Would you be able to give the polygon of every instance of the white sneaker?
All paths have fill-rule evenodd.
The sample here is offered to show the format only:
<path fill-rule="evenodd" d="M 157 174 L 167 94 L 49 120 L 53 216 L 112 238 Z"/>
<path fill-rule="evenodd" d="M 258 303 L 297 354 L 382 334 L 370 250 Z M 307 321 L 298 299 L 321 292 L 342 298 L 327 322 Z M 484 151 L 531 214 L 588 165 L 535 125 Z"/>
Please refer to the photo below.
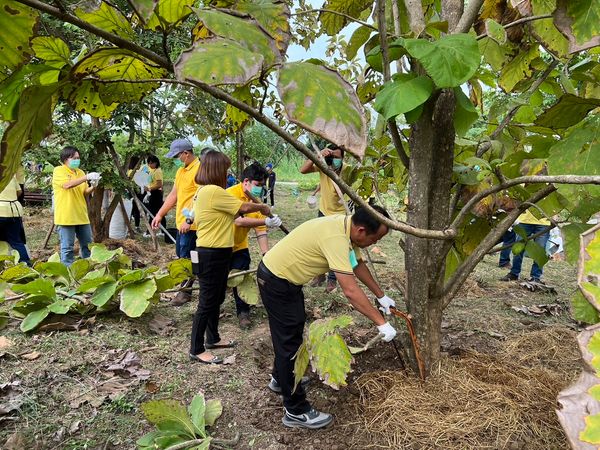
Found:
<path fill-rule="evenodd" d="M 164 236 L 164 233 L 159 231 L 159 232 L 156 233 L 157 238 L 158 237 L 160 237 Z"/>
<path fill-rule="evenodd" d="M 285 426 L 295 428 L 303 428 L 316 429 L 325 427 L 333 421 L 332 415 L 327 413 L 317 411 L 313 408 L 309 411 L 305 413 L 297 415 L 291 414 L 284 407 L 285 413 L 282 422 Z"/>
<path fill-rule="evenodd" d="M 149 238 L 151 236 L 148 232 L 144 232 L 146 233 L 143 233 L 143 237 L 145 238 Z"/>

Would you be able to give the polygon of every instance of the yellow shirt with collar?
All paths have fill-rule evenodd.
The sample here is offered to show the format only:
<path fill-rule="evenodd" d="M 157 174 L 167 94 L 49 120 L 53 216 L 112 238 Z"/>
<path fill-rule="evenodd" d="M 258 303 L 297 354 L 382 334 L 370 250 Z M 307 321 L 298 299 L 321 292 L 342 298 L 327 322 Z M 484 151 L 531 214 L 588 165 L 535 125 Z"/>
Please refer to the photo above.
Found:
<path fill-rule="evenodd" d="M 17 199 L 17 192 L 21 190 L 16 177 L 14 175 L 8 184 L 0 194 L 0 217 L 6 218 L 15 217 L 22 217 L 23 211 L 22 205 L 20 203 Z"/>
<path fill-rule="evenodd" d="M 63 184 L 86 175 L 81 169 L 72 169 L 63 164 L 63 165 L 54 168 L 52 182 L 54 197 L 54 221 L 55 225 L 81 225 L 90 223 L 85 195 L 85 191 L 87 187 L 87 182 L 83 182 L 77 186 L 67 189 L 63 188 Z"/>
<path fill-rule="evenodd" d="M 339 196 L 334 186 L 334 182 L 325 174 L 315 166 L 318 171 L 320 179 L 320 191 L 319 210 L 326 216 L 337 214 L 345 214 L 346 212 L 344 205 L 341 201 Z"/>
<path fill-rule="evenodd" d="M 163 173 L 161 167 L 154 168 L 156 169 L 149 168 L 149 172 L 151 176 L 151 180 L 150 183 L 148 187 L 150 190 L 155 190 L 159 187 L 158 182 L 163 182 Z"/>
<path fill-rule="evenodd" d="M 219 186 L 215 185 L 208 185 L 199 187 L 194 198 L 194 224 L 197 228 L 197 238 L 196 243 L 197 247 L 220 248 L 232 248 L 234 245 L 234 231 L 233 222 L 239 210 L 242 205 L 242 201 L 235 197 Z"/>
<path fill-rule="evenodd" d="M 193 162 L 186 167 L 179 168 L 176 174 L 175 181 L 175 188 L 177 193 L 176 214 L 176 227 L 179 229 L 181 225 L 185 222 L 185 217 L 182 212 L 185 207 L 191 210 L 194 208 L 194 197 L 199 186 L 195 183 L 195 177 L 200 166 L 200 162 L 198 158 L 195 158 Z M 191 227 L 192 230 L 197 230 L 195 222 Z"/>
<path fill-rule="evenodd" d="M 550 221 L 546 218 L 544 217 L 540 219 L 536 218 L 529 210 L 526 210 L 525 212 L 521 214 L 518 218 L 518 223 L 528 224 L 541 225 L 547 226 L 550 225 Z"/>
<path fill-rule="evenodd" d="M 349 258 L 350 250 L 354 249 L 357 259 L 361 259 L 360 249 L 350 242 L 351 218 L 340 214 L 313 219 L 303 223 L 292 231 L 265 254 L 262 261 L 269 270 L 276 276 L 284 279 L 296 285 L 303 285 L 316 276 L 323 274 L 330 270 L 347 274 L 354 274 Z"/>
<path fill-rule="evenodd" d="M 248 234 L 251 229 L 267 232 L 267 227 L 264 225 L 253 227 L 242 227 L 233 225 L 234 231 L 234 241 L 233 252 L 249 248 Z M 243 202 L 251 202 L 251 199 L 247 197 L 244 191 L 242 182 L 230 187 L 226 191 Z M 266 217 L 258 211 L 253 213 L 248 213 L 244 214 L 244 218 L 261 219 L 265 219 Z"/>

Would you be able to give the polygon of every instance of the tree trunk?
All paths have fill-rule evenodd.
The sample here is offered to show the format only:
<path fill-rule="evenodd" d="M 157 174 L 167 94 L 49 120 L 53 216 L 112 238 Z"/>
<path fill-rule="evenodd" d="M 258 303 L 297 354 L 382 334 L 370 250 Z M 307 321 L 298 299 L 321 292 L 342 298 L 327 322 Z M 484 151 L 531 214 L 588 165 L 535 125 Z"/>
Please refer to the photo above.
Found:
<path fill-rule="evenodd" d="M 453 91 L 447 90 L 435 95 L 425 104 L 421 117 L 413 126 L 409 143 L 411 155 L 419 155 L 410 159 L 409 200 L 407 222 L 415 227 L 443 230 L 448 224 L 455 130 L 453 124 L 455 100 Z M 412 317 L 420 348 L 420 354 L 427 374 L 440 355 L 442 307 L 442 293 L 444 278 L 446 253 L 443 241 L 430 240 L 406 235 L 405 262 L 407 279 L 406 300 L 407 308 Z M 413 368 L 417 367 L 415 355 L 411 354 Z"/>

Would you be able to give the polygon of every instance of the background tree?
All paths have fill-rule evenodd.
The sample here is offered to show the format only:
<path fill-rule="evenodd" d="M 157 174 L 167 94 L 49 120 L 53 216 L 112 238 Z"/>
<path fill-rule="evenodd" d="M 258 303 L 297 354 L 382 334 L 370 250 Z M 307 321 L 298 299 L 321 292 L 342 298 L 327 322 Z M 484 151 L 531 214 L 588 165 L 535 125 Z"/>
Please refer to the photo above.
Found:
<path fill-rule="evenodd" d="M 49 4 L 34 0 L 0 1 L 0 29 L 9 30 L 0 72 L 4 74 L 0 89 L 2 118 L 10 122 L 0 146 L 0 175 L 4 183 L 14 171 L 23 151 L 41 141 L 50 129 L 53 107 L 61 97 L 76 109 L 99 118 L 108 118 L 120 103 L 136 103 L 162 86 L 177 84 L 192 92 L 201 91 L 227 103 L 223 125 L 231 133 L 248 123 L 250 117 L 268 127 L 331 177 L 356 203 L 367 207 L 366 197 L 383 193 L 392 185 L 409 193 L 405 220 L 382 220 L 392 228 L 405 233 L 406 305 L 412 315 L 427 370 L 439 357 L 442 313 L 476 265 L 489 252 L 522 211 L 534 205 L 533 214 L 550 217 L 560 212 L 573 223 L 585 223 L 600 202 L 599 117 L 590 113 L 600 105 L 600 68 L 594 46 L 600 44 L 598 4 L 591 0 L 571 2 L 541 0 L 509 1 L 488 0 L 394 1 L 373 0 L 328 1 L 317 11 L 300 2 L 292 17 L 286 3 L 274 0 L 214 0 L 196 8 L 193 0 L 131 0 L 114 5 L 104 2 L 90 12 L 58 0 Z M 354 64 L 339 65 L 347 79 L 321 61 L 286 62 L 286 48 L 292 40 L 308 47 L 322 33 L 335 37 L 334 47 L 344 50 L 341 61 L 352 61 L 362 48 L 367 65 L 357 73 Z M 363 161 L 351 170 L 350 185 L 339 178 L 298 138 L 304 129 L 334 143 Z M 52 17 L 93 35 L 88 49 L 75 57 L 65 40 L 47 35 L 37 25 Z M 545 261 L 544 252 L 530 241 L 526 248 L 542 265 Z M 376 125 L 369 140 L 370 115 L 363 105 L 374 108 Z M 339 34 L 350 24 L 356 28 L 346 43 Z M 509 212 L 491 216 L 508 202 L 517 206 Z M 549 175 L 536 175 L 545 164 Z M 182 37 L 191 29 L 190 43 Z M 267 103 L 274 113 L 264 113 Z"/>

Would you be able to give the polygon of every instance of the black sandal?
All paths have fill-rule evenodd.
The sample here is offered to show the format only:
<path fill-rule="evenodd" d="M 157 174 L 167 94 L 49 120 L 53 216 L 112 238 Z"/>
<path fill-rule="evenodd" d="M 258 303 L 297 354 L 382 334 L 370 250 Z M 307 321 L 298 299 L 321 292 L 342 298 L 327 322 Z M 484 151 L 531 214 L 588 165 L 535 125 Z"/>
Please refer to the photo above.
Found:
<path fill-rule="evenodd" d="M 217 356 L 213 356 L 213 358 L 207 361 L 203 360 L 196 355 L 192 354 L 188 354 L 191 361 L 200 362 L 200 363 L 209 364 L 221 364 L 223 363 L 223 359 Z"/>
<path fill-rule="evenodd" d="M 230 340 L 225 343 L 221 343 L 221 341 L 218 343 L 213 344 L 205 343 L 205 348 L 208 349 L 217 349 L 232 348 L 236 346 L 237 344 L 238 343 L 234 340 Z"/>

